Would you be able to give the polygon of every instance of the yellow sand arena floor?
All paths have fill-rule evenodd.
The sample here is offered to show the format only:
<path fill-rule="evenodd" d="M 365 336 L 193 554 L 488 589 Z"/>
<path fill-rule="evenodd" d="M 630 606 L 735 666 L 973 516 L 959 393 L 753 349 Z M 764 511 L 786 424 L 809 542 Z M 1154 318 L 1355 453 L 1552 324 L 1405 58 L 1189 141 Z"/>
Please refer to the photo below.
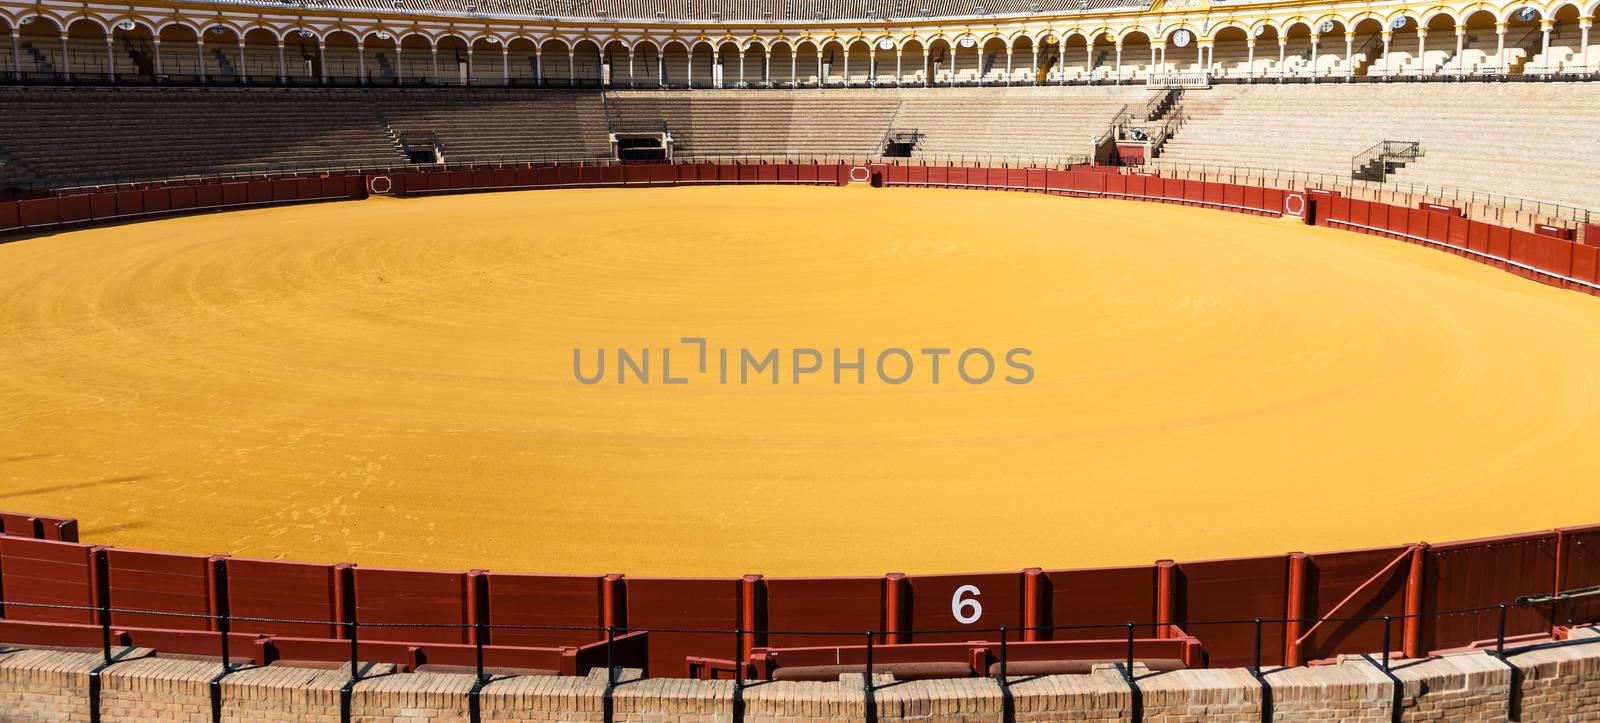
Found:
<path fill-rule="evenodd" d="M 864 574 L 1123 564 L 1457 538 L 1599 521 L 1600 301 L 1400 242 L 1191 208 L 986 192 L 755 187 L 555 191 L 329 204 L 182 218 L 0 244 L 0 508 L 80 517 L 84 539 L 118 546 L 393 566 L 648 574 Z M 671 370 L 690 384 L 578 384 L 572 350 L 663 348 L 692 335 L 729 348 L 1031 348 L 1032 384 L 973 384 L 918 375 L 905 385 L 833 383 L 828 373 L 784 384 L 719 385 L 679 346 Z"/>

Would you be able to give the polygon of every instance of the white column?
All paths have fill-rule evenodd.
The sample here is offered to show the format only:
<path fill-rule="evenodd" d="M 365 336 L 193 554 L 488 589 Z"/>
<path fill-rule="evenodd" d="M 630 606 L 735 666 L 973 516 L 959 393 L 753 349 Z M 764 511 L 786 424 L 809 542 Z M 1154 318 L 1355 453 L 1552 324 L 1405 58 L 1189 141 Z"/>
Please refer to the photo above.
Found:
<path fill-rule="evenodd" d="M 1419 26 L 1417 31 L 1418 35 L 1417 74 L 1419 77 L 1427 75 L 1425 60 L 1427 31 L 1426 28 Z"/>
<path fill-rule="evenodd" d="M 11 56 L 13 71 L 13 80 L 21 81 L 20 53 L 19 47 L 20 43 L 20 31 L 14 28 L 10 32 L 10 42 Z M 156 42 L 157 51 L 159 49 L 159 40 L 157 37 Z M 159 68 L 159 55 L 158 53 L 157 65 Z"/>
<path fill-rule="evenodd" d="M 58 74 L 63 80 L 70 81 L 70 64 L 68 52 L 68 34 L 63 31 L 60 35 L 61 61 L 61 66 L 58 70 Z"/>
<path fill-rule="evenodd" d="M 1252 37 L 1247 39 L 1247 82 L 1253 83 L 1256 76 L 1254 64 L 1255 47 L 1256 45 L 1255 39 Z"/>
<path fill-rule="evenodd" d="M 868 83 L 870 87 L 876 87 L 876 47 L 874 44 L 869 50 L 869 64 Z"/>
<path fill-rule="evenodd" d="M 1159 56 L 1156 44 L 1152 43 L 1150 47 L 1150 59 L 1149 66 L 1147 70 L 1147 74 L 1155 74 Z"/>
<path fill-rule="evenodd" d="M 357 47 L 358 53 L 358 85 L 367 85 L 367 75 L 365 62 L 364 41 L 358 41 Z"/>
<path fill-rule="evenodd" d="M 747 87 L 745 68 L 745 59 L 746 55 L 745 50 L 741 48 L 739 52 L 739 78 L 736 87 Z"/>
<path fill-rule="evenodd" d="M 278 79 L 280 84 L 287 84 L 287 78 L 284 51 L 285 45 L 284 40 L 280 39 L 276 42 Z"/>
<path fill-rule="evenodd" d="M 1353 64 L 1353 35 L 1351 30 L 1347 29 L 1345 34 L 1346 50 L 1345 56 L 1346 64 L 1346 78 L 1348 82 L 1353 76 L 1354 67 Z"/>
<path fill-rule="evenodd" d="M 843 61 L 843 70 L 842 77 L 844 81 L 844 87 L 850 87 L 849 62 L 849 47 L 844 48 Z"/>
<path fill-rule="evenodd" d="M 1006 49 L 1007 63 L 1005 85 L 1009 87 L 1012 83 L 1012 76 L 1014 71 L 1013 60 L 1013 51 L 1012 47 L 1008 45 Z"/>
<path fill-rule="evenodd" d="M 629 82 L 628 84 L 630 89 L 635 87 L 634 74 L 634 51 L 631 46 L 628 50 L 628 68 Z"/>
<path fill-rule="evenodd" d="M 1497 23 L 1495 27 L 1497 38 L 1496 62 L 1499 67 L 1499 71 L 1502 75 L 1506 72 L 1505 53 L 1505 37 L 1507 30 L 1507 23 Z"/>
<path fill-rule="evenodd" d="M 576 87 L 575 47 L 569 47 L 568 51 L 569 67 L 569 87 Z"/>
<path fill-rule="evenodd" d="M 466 77 L 464 85 L 470 85 L 474 81 L 475 75 L 474 52 L 473 47 L 469 45 L 467 49 Z"/>
<path fill-rule="evenodd" d="M 536 46 L 535 53 L 536 86 L 545 86 L 545 75 L 542 60 L 542 46 Z"/>
<path fill-rule="evenodd" d="M 693 76 L 692 72 L 693 48 L 690 48 L 687 57 L 687 64 L 686 69 L 687 75 L 686 82 L 688 88 L 692 89 L 693 87 L 692 82 Z"/>
<path fill-rule="evenodd" d="M 764 47 L 762 73 L 765 79 L 764 82 L 766 87 L 770 89 L 774 87 L 773 74 L 771 66 L 771 59 L 772 53 L 770 47 Z"/>
<path fill-rule="evenodd" d="M 1456 43 L 1454 62 L 1456 66 L 1456 70 L 1458 75 L 1462 73 L 1464 69 L 1463 59 L 1465 28 L 1458 23 L 1455 29 Z"/>
<path fill-rule="evenodd" d="M 510 85 L 509 60 L 509 44 L 504 42 L 501 46 L 502 50 L 502 80 L 505 85 Z M 630 54 L 630 81 L 631 79 L 631 52 Z"/>
<path fill-rule="evenodd" d="M 439 85 L 440 79 L 437 60 L 438 52 L 437 46 L 430 46 L 430 83 Z"/>
<path fill-rule="evenodd" d="M 239 57 L 238 72 L 238 78 L 241 83 L 247 83 L 249 79 L 246 63 L 246 45 L 242 37 L 238 44 Z"/>
<path fill-rule="evenodd" d="M 155 73 L 158 76 L 163 74 L 163 66 L 161 54 L 161 41 L 158 35 L 153 38 L 154 54 L 153 65 Z M 16 51 L 18 43 L 18 36 L 13 32 L 13 41 L 12 45 L 14 62 L 16 58 Z M 14 67 L 20 68 L 20 64 L 15 64 Z"/>
<path fill-rule="evenodd" d="M 396 85 L 403 85 L 405 72 L 403 54 L 402 39 L 396 37 L 395 42 L 395 75 Z"/>
<path fill-rule="evenodd" d="M 798 52 L 797 48 L 791 47 L 791 89 L 798 89 L 797 76 Z"/>
<path fill-rule="evenodd" d="M 1287 36 L 1280 36 L 1278 39 L 1280 51 L 1278 58 L 1278 75 L 1281 80 L 1285 76 L 1286 70 L 1285 64 L 1286 58 L 1286 49 L 1288 42 Z"/>
<path fill-rule="evenodd" d="M 1554 22 L 1552 19 L 1541 19 L 1541 25 L 1542 39 L 1541 54 L 1544 60 L 1544 75 L 1549 75 L 1551 72 L 1549 52 L 1550 44 L 1550 37 Z"/>
<path fill-rule="evenodd" d="M 1584 17 L 1580 19 L 1581 40 L 1580 45 L 1580 57 L 1583 59 L 1585 71 L 1592 71 L 1588 64 L 1588 57 L 1589 35 L 1593 20 L 1593 17 Z"/>
<path fill-rule="evenodd" d="M 325 41 L 319 37 L 317 45 L 318 47 L 319 82 L 323 85 L 328 84 L 328 74 L 325 56 Z"/>
<path fill-rule="evenodd" d="M 114 37 L 108 34 L 106 38 L 107 71 L 109 79 L 113 82 L 116 82 L 116 68 L 114 48 Z"/>
<path fill-rule="evenodd" d="M 1120 85 L 1122 81 L 1122 52 L 1123 48 L 1122 44 L 1119 40 L 1115 45 L 1116 53 L 1116 64 L 1115 68 L 1116 78 L 1115 83 Z"/>
<path fill-rule="evenodd" d="M 1312 80 L 1315 82 L 1318 75 L 1318 50 L 1320 38 L 1320 34 L 1313 34 L 1310 36 L 1311 42 L 1311 51 L 1310 55 Z"/>
<path fill-rule="evenodd" d="M 1039 65 L 1039 56 L 1038 58 L 1039 49 L 1037 45 L 1032 46 L 1032 72 L 1034 76 L 1031 84 L 1036 85 L 1041 84 L 1041 79 L 1038 75 Z"/>
<path fill-rule="evenodd" d="M 823 52 L 820 46 L 817 50 L 817 67 L 818 87 L 820 88 L 826 85 L 826 79 L 824 75 Z"/>
<path fill-rule="evenodd" d="M 902 85 L 902 49 L 897 47 L 895 52 L 896 60 L 895 86 L 898 87 Z"/>

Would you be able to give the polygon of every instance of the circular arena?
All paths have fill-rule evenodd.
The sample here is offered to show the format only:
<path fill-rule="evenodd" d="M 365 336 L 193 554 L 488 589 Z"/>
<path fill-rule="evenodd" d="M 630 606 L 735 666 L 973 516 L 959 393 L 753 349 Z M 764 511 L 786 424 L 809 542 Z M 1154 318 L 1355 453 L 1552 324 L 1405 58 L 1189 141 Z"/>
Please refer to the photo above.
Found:
<path fill-rule="evenodd" d="M 313 2 L 166 0 L 123 8 L 0 1 L 0 509 L 0 721 L 463 720 L 1600 720 L 1600 509 L 1590 435 L 1600 417 L 1600 182 L 1585 151 L 1600 144 L 1592 4 L 1145 2 L 950 4 L 723 3 Z"/>

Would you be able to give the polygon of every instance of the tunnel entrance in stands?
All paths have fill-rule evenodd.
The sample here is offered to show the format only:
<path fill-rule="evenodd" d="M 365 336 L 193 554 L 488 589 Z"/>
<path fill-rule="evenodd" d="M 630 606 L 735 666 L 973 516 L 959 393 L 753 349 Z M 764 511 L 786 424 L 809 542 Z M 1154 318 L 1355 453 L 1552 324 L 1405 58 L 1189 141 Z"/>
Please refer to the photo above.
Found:
<path fill-rule="evenodd" d="M 645 129 L 617 129 L 610 134 L 614 161 L 671 161 L 673 139 L 664 122 L 660 127 Z"/>
<path fill-rule="evenodd" d="M 911 158 L 921 136 L 916 130 L 891 130 L 885 136 L 881 153 L 883 157 L 894 158 Z"/>

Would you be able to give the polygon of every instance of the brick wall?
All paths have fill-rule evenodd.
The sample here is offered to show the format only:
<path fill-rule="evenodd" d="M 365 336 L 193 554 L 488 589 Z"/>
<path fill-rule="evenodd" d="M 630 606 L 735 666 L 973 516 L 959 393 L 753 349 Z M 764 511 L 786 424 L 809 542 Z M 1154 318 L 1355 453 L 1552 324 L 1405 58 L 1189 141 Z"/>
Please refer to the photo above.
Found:
<path fill-rule="evenodd" d="M 102 721 L 210 721 L 209 682 L 221 669 L 214 661 L 151 657 L 146 650 L 119 650 L 121 660 L 103 673 Z M 1397 664 L 1404 720 L 1506 720 L 1514 676 L 1504 663 L 1480 652 Z M 1332 665 L 1269 671 L 1276 722 L 1336 719 L 1361 723 L 1389 721 L 1394 689 L 1389 678 L 1367 661 L 1355 657 Z M 100 661 L 99 653 L 15 648 L 0 651 L 0 721 L 24 723 L 83 721 L 88 719 L 88 674 Z M 1596 643 L 1555 646 L 1512 657 L 1522 672 L 1517 703 L 1523 720 L 1600 721 L 1600 631 L 1579 629 L 1573 638 Z M 340 689 L 347 679 L 347 671 L 271 667 L 238 671 L 223 680 L 224 720 L 338 722 Z M 1153 674 L 1140 668 L 1137 682 L 1146 721 L 1259 721 L 1262 687 L 1245 669 L 1212 669 Z M 351 698 L 355 721 L 467 722 L 467 692 L 474 682 L 469 674 L 399 674 L 381 665 L 368 671 Z M 1132 692 L 1117 671 L 1105 667 L 1092 674 L 1019 679 L 1012 686 L 1016 721 L 1127 721 L 1135 708 Z M 601 721 L 603 716 L 604 671 L 585 677 L 521 677 L 496 680 L 484 689 L 482 707 L 484 721 Z M 1002 719 L 1003 699 L 998 685 L 985 679 L 898 682 L 881 675 L 875 696 L 879 720 L 985 722 Z M 614 694 L 615 720 L 661 722 L 729 720 L 732 709 L 733 682 L 640 678 L 629 670 Z M 861 676 L 846 676 L 837 682 L 784 682 L 753 684 L 744 691 L 745 719 L 771 723 L 865 718 Z"/>

